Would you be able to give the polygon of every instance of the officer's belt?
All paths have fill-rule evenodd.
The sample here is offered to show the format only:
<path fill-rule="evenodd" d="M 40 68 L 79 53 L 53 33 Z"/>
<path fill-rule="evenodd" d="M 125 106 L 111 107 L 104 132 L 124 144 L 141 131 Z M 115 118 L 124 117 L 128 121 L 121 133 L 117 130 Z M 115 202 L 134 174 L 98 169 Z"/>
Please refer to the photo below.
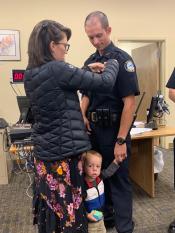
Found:
<path fill-rule="evenodd" d="M 88 112 L 87 117 L 90 122 L 97 123 L 101 123 L 99 122 L 104 123 L 102 122 L 106 123 L 106 122 L 110 123 L 114 123 L 119 121 L 120 119 L 120 114 L 114 113 L 110 113 L 112 112 L 107 111 L 104 109 L 100 109 L 98 112 L 98 110 L 96 111 Z"/>

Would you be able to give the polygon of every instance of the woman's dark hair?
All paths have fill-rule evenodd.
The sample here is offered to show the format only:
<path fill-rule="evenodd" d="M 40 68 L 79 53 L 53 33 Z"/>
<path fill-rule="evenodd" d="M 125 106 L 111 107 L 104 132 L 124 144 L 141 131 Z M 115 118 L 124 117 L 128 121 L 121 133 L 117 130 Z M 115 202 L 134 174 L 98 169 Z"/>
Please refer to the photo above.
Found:
<path fill-rule="evenodd" d="M 28 69 L 36 67 L 46 63 L 54 59 L 51 53 L 49 46 L 51 41 L 58 42 L 63 39 L 65 33 L 67 37 L 67 40 L 69 40 L 71 36 L 71 30 L 68 28 L 55 21 L 51 20 L 43 20 L 36 25 L 31 33 L 28 44 L 28 54 L 29 58 L 28 61 L 28 65 L 27 67 Z"/>

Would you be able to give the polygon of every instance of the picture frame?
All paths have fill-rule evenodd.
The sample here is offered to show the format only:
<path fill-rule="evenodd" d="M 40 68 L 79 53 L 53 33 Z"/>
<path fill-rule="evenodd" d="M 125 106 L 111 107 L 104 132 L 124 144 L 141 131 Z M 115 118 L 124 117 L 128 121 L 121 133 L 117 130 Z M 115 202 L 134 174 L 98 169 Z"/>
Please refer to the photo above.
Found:
<path fill-rule="evenodd" d="M 20 52 L 20 32 L 17 30 L 4 30 L 0 29 L 0 61 L 13 61 L 13 60 L 17 61 L 21 59 Z"/>

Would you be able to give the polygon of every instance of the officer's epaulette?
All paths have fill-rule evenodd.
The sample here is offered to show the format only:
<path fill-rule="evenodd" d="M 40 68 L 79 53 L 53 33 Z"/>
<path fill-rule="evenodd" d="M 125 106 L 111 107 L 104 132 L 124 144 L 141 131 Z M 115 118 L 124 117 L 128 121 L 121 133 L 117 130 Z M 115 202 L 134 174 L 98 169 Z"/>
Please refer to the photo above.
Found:
<path fill-rule="evenodd" d="M 132 60 L 131 56 L 125 51 L 117 47 L 116 46 L 116 50 L 118 54 L 118 56 L 119 58 L 124 61 L 127 60 Z"/>

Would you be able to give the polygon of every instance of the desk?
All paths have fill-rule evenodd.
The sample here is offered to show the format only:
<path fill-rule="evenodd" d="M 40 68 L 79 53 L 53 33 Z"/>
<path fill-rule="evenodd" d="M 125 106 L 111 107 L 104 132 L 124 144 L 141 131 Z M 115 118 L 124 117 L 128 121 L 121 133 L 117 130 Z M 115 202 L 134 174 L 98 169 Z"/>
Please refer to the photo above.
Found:
<path fill-rule="evenodd" d="M 135 135 L 132 136 L 132 153 L 130 161 L 129 171 L 131 179 L 146 192 L 149 196 L 154 197 L 155 197 L 154 176 L 154 162 L 153 157 L 154 151 L 154 139 L 158 137 L 167 136 L 174 136 L 175 134 L 175 127 L 170 127 L 166 126 L 164 127 L 160 127 L 156 130 Z"/>

